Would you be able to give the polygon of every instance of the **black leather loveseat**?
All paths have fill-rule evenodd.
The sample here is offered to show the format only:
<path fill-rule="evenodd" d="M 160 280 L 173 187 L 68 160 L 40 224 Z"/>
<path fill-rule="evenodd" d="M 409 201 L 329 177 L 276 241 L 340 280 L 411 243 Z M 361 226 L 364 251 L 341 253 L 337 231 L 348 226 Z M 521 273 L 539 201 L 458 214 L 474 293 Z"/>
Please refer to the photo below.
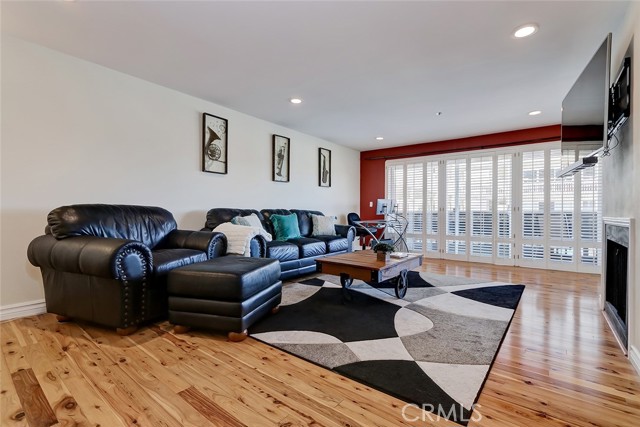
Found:
<path fill-rule="evenodd" d="M 227 238 L 221 233 L 179 230 L 171 213 L 159 207 L 91 204 L 64 206 L 49 212 L 45 234 L 34 239 L 28 247 L 28 260 L 42 271 L 47 311 L 59 315 L 59 320 L 75 318 L 117 328 L 120 334 L 131 333 L 139 324 L 167 316 L 167 273 L 175 268 L 208 260 L 226 254 Z"/>
<path fill-rule="evenodd" d="M 222 223 L 229 222 L 236 216 L 246 216 L 254 214 L 259 218 L 264 229 L 275 237 L 274 227 L 270 219 L 272 214 L 285 215 L 296 214 L 301 237 L 284 241 L 273 240 L 269 243 L 261 236 L 256 236 L 251 243 L 251 256 L 264 257 L 279 260 L 281 271 L 280 280 L 316 271 L 316 258 L 352 251 L 352 246 L 355 235 L 354 227 L 346 225 L 335 225 L 336 236 L 312 236 L 312 225 L 311 214 L 323 216 L 323 212 L 306 210 L 264 209 L 260 211 L 249 209 L 221 208 L 215 208 L 208 211 L 204 230 L 213 230 Z"/>

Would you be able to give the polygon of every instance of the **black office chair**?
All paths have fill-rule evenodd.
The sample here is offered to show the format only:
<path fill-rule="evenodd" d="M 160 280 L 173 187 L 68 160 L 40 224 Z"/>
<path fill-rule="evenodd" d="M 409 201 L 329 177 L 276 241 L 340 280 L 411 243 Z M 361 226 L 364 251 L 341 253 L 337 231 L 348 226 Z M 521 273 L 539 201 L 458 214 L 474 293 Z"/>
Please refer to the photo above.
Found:
<path fill-rule="evenodd" d="M 352 212 L 347 215 L 347 220 L 348 224 L 355 227 L 356 232 L 356 236 L 359 237 L 359 242 L 363 250 L 366 249 L 369 240 L 371 240 L 372 234 L 375 235 L 377 231 L 377 227 L 367 227 L 363 228 L 362 226 L 357 224 L 356 222 L 361 220 L 360 216 L 356 213 Z"/>

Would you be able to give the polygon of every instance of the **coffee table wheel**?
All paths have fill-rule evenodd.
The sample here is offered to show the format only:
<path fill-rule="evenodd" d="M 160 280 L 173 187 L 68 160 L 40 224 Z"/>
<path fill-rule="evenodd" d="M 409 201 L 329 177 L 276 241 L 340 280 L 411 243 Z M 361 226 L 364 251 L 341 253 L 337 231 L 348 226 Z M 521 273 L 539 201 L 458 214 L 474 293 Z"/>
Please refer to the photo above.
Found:
<path fill-rule="evenodd" d="M 396 279 L 395 294 L 398 299 L 403 299 L 406 294 L 408 287 L 407 270 L 402 270 L 399 275 Z"/>
<path fill-rule="evenodd" d="M 342 286 L 342 291 L 343 301 L 351 302 L 352 301 L 352 297 L 351 292 L 349 289 L 353 282 L 353 278 L 348 274 L 344 273 L 340 273 L 340 282 Z"/>
<path fill-rule="evenodd" d="M 352 285 L 353 281 L 353 279 L 350 275 L 342 273 L 341 275 L 340 273 L 340 281 L 343 288 L 348 288 Z"/>

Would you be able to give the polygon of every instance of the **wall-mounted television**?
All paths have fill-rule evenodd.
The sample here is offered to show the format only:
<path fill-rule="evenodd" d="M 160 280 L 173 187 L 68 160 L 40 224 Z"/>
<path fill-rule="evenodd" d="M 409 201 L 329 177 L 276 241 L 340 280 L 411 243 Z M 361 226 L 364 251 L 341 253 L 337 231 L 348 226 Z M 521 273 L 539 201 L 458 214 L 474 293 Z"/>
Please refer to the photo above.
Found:
<path fill-rule="evenodd" d="M 611 43 L 612 37 L 609 33 L 566 95 L 562 103 L 561 136 L 561 149 L 566 150 L 586 150 L 593 152 L 607 146 L 608 138 L 608 111 L 610 94 L 609 89 L 610 85 Z"/>
<path fill-rule="evenodd" d="M 608 152 L 609 125 L 610 85 L 611 50 L 612 35 L 609 33 L 566 95 L 562 103 L 561 134 L 561 150 L 578 150 L 589 153 L 573 164 L 567 166 L 558 172 L 557 177 L 568 177 L 587 167 L 591 167 L 598 163 L 598 157 Z"/>
<path fill-rule="evenodd" d="M 391 199 L 377 199 L 376 208 L 376 215 L 384 215 L 388 214 L 393 213 L 394 207 L 394 201 Z"/>

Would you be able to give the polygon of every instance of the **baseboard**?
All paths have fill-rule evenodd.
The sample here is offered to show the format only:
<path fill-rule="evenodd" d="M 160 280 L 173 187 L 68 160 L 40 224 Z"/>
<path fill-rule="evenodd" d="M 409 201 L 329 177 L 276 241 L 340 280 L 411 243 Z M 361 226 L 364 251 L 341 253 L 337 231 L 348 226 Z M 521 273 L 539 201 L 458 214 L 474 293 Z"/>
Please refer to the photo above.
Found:
<path fill-rule="evenodd" d="M 635 369 L 638 374 L 640 375 L 640 353 L 636 347 L 630 344 L 629 349 L 629 354 L 628 352 L 629 359 L 631 363 Z"/>
<path fill-rule="evenodd" d="M 37 300 L 21 303 L 8 305 L 0 307 L 0 321 L 3 321 L 18 318 L 46 313 L 46 308 L 45 299 Z"/>

